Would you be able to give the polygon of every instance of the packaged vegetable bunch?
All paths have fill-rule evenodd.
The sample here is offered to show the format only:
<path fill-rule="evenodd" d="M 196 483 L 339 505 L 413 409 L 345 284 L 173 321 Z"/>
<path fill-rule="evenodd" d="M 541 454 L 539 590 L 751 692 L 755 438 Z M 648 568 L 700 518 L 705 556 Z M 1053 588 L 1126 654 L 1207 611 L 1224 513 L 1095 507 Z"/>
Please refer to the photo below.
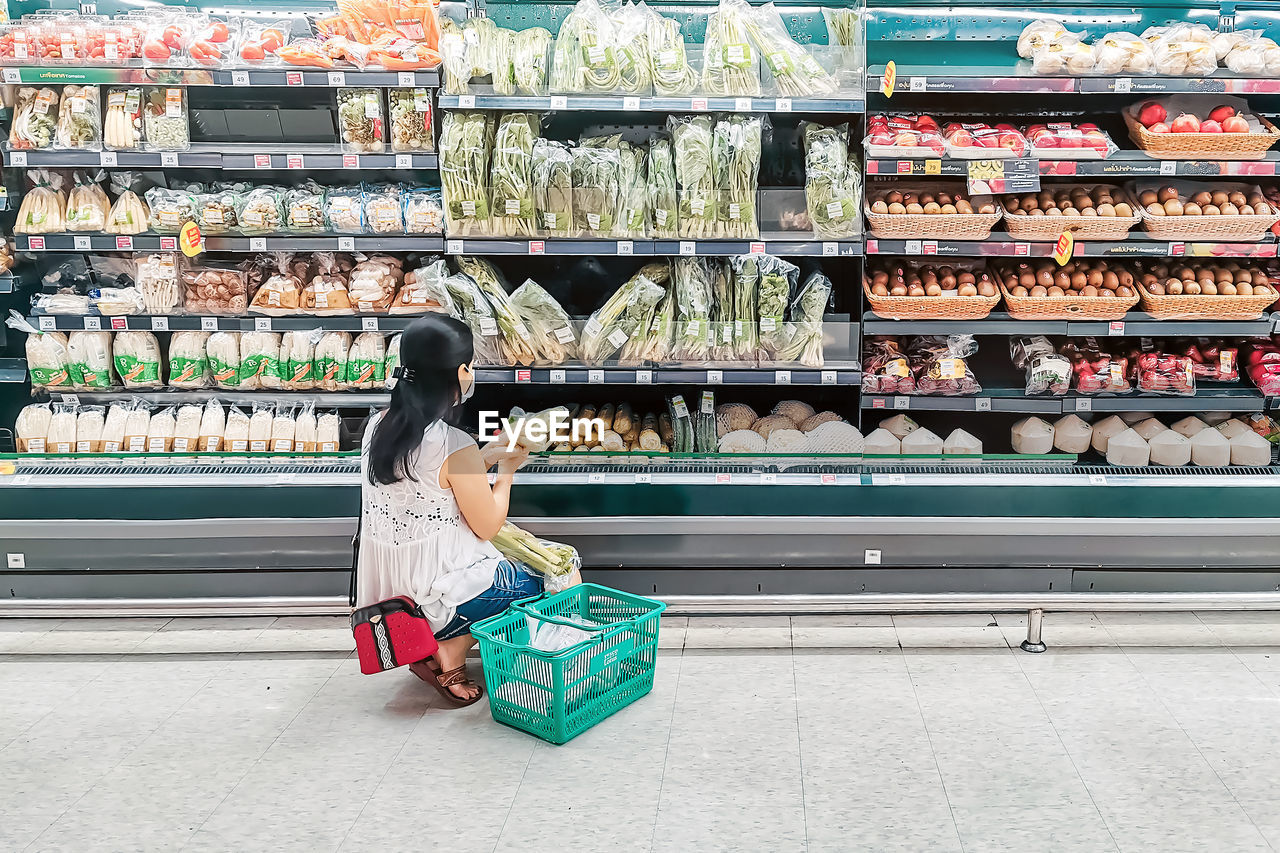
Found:
<path fill-rule="evenodd" d="M 413 234 L 443 234 L 444 219 L 442 196 L 440 189 L 422 188 L 412 188 L 404 191 L 402 195 L 403 205 L 403 220 L 406 233 Z"/>
<path fill-rule="evenodd" d="M 25 351 L 32 390 L 71 390 L 82 377 L 72 375 L 68 350 L 69 344 L 66 334 L 59 332 L 43 332 L 29 324 L 16 310 L 10 309 L 9 316 L 5 321 L 6 325 L 26 335 Z"/>
<path fill-rule="evenodd" d="M 570 545 L 537 538 L 510 522 L 506 522 L 500 530 L 491 540 L 493 544 L 506 558 L 517 561 L 533 569 L 543 576 L 547 590 L 554 592 L 568 588 L 574 575 L 582 565 L 577 551 Z"/>
<path fill-rule="evenodd" d="M 23 197 L 13 228 L 14 234 L 34 234 L 57 233 L 65 230 L 64 212 L 67 200 L 61 191 L 62 177 L 56 173 L 43 169 L 28 171 L 28 176 L 34 186 Z"/>
<path fill-rule="evenodd" d="M 791 37 L 775 5 L 771 2 L 748 11 L 747 27 L 753 42 L 760 53 L 764 67 L 770 73 L 777 93 L 787 97 L 811 97 L 835 94 L 839 88 L 836 81 L 811 54 Z"/>
<path fill-rule="evenodd" d="M 448 18 L 441 38 L 441 51 L 445 73 L 444 90 L 445 94 L 463 94 L 469 92 L 473 81 L 490 80 L 495 94 L 512 94 L 509 88 L 512 78 L 511 56 L 514 33 L 497 26 L 491 17 L 470 17 L 458 25 Z"/>
<path fill-rule="evenodd" d="M 624 141 L 619 144 L 619 167 L 620 216 L 616 235 L 634 238 L 643 238 L 649 235 L 648 187 L 646 177 L 646 155 L 644 149 Z"/>
<path fill-rule="evenodd" d="M 784 349 L 788 341 L 787 330 L 785 324 L 786 313 L 797 284 L 798 268 L 789 262 L 769 255 L 756 255 L 759 276 L 756 293 L 756 305 L 758 317 L 759 350 L 762 358 L 775 359 Z"/>
<path fill-rule="evenodd" d="M 19 89 L 14 107 L 9 140 L 10 147 L 17 150 L 47 149 L 52 147 L 56 135 L 59 111 L 59 95 L 55 89 L 48 87 L 37 88 L 24 87 Z"/>
<path fill-rule="evenodd" d="M 446 112 L 443 120 L 440 151 L 440 173 L 445 202 L 446 221 L 450 235 L 462 237 L 488 234 L 490 228 L 489 183 L 490 177 L 489 156 L 494 126 L 492 114 L 482 112 Z"/>
<path fill-rule="evenodd" d="M 860 192 L 857 164 L 849 162 L 847 125 L 830 128 L 807 122 L 803 126 L 805 161 L 805 195 L 808 212 L 816 236 L 823 239 L 849 237 L 857 233 L 860 220 L 858 197 Z"/>
<path fill-rule="evenodd" d="M 386 125 L 381 92 L 375 88 L 340 88 L 337 93 L 338 114 L 343 150 L 358 153 L 377 153 L 385 150 Z"/>
<path fill-rule="evenodd" d="M 698 76 L 689 63 L 684 39 L 679 22 L 661 15 L 640 3 L 645 13 L 645 32 L 647 41 L 651 75 L 655 92 L 658 96 L 669 97 L 692 94 L 698 83 Z"/>
<path fill-rule="evenodd" d="M 364 185 L 363 193 L 364 218 L 367 230 L 372 233 L 393 234 L 404 233 L 402 201 L 402 187 L 397 184 L 384 184 L 382 185 Z"/>
<path fill-rule="evenodd" d="M 708 21 L 705 36 L 702 77 L 702 85 L 707 94 L 722 96 L 759 96 L 761 92 L 758 52 L 752 43 L 751 32 L 753 12 L 746 0 L 720 0 L 719 5 Z"/>
<path fill-rule="evenodd" d="M 620 185 L 621 154 L 616 146 L 611 147 L 608 139 L 591 139 L 572 149 L 573 216 L 575 228 L 585 237 L 614 237 L 618 222 Z"/>
<path fill-rule="evenodd" d="M 532 344 L 537 355 L 537 364 L 560 364 L 578 358 L 578 341 L 572 322 L 560 303 L 532 279 L 528 279 L 510 295 L 510 303 L 532 335 Z"/>
<path fill-rule="evenodd" d="M 665 263 L 652 263 L 646 265 L 616 291 L 603 306 L 591 314 L 583 328 L 579 343 L 581 359 L 588 364 L 600 364 L 620 350 L 641 324 L 651 317 L 654 308 L 665 293 L 663 286 L 670 278 L 670 267 Z"/>
<path fill-rule="evenodd" d="M 501 333 L 499 346 L 503 364 L 531 365 L 537 356 L 533 348 L 533 339 L 531 333 L 510 301 L 500 273 L 486 260 L 473 257 L 458 257 L 457 263 L 461 272 L 471 278 L 491 305 L 493 317 Z"/>
<path fill-rule="evenodd" d="M 540 235 L 554 237 L 575 237 L 578 233 L 574 223 L 573 202 L 573 157 L 565 143 L 539 138 L 534 143 L 531 171 L 537 231 Z"/>
<path fill-rule="evenodd" d="M 643 7 L 635 4 L 627 4 L 612 12 L 613 35 L 615 46 L 614 56 L 617 62 L 621 91 L 631 94 L 646 94 L 652 90 L 652 74 L 650 62 L 651 49 L 648 40 L 648 15 Z"/>
<path fill-rule="evenodd" d="M 674 157 L 674 169 L 679 207 L 679 237 L 693 239 L 710 239 L 716 236 L 715 179 L 712 164 L 712 148 L 715 120 L 705 114 L 679 117 L 673 116 L 668 118 L 668 128 L 671 134 Z"/>
<path fill-rule="evenodd" d="M 102 124 L 99 88 L 95 86 L 81 86 L 67 85 L 63 90 L 59 108 L 55 147 L 61 149 L 73 149 L 96 150 L 102 147 L 100 128 Z"/>
<path fill-rule="evenodd" d="M 595 0 L 579 0 L 560 26 L 553 52 L 549 91 L 557 93 L 607 93 L 622 90 L 623 78 L 619 63 L 614 22 L 609 13 Z"/>
<path fill-rule="evenodd" d="M 502 335 L 495 319 L 493 309 L 474 279 L 464 273 L 457 273 L 444 279 L 443 283 L 462 319 L 470 327 L 473 334 L 475 364 L 509 366 L 505 358 Z"/>
<path fill-rule="evenodd" d="M 763 119 L 757 115 L 729 115 L 718 120 L 715 126 L 712 144 L 712 162 L 715 180 L 717 236 L 725 238 L 751 239 L 759 236 L 756 206 L 763 128 Z"/>
<path fill-rule="evenodd" d="M 647 182 L 652 236 L 661 239 L 676 239 L 679 235 L 679 206 L 671 140 L 667 135 L 659 135 L 650 140 L 647 153 Z"/>
<path fill-rule="evenodd" d="M 186 91 L 183 87 L 151 87 L 144 90 L 145 103 L 143 107 L 144 144 L 147 151 L 184 151 L 189 149 L 190 143 L 188 120 L 188 107 Z"/>
<path fill-rule="evenodd" d="M 492 181 L 491 188 L 492 234 L 496 236 L 517 237 L 532 237 L 536 235 L 535 206 L 532 172 L 533 154 L 540 127 L 536 113 L 504 113 L 499 121 L 492 149 Z"/>
<path fill-rule="evenodd" d="M 524 95 L 540 95 L 547 93 L 548 55 L 550 51 L 552 39 L 550 32 L 541 27 L 533 27 L 514 33 L 511 58 L 512 81 L 517 93 Z"/>
<path fill-rule="evenodd" d="M 727 259 L 710 261 L 711 285 L 711 332 L 709 337 L 711 341 L 710 359 L 719 362 L 732 362 L 737 360 L 735 345 L 735 298 L 731 265 Z"/>
<path fill-rule="evenodd" d="M 760 279 L 759 255 L 737 256 L 730 260 L 733 277 L 732 288 L 734 295 L 732 318 L 734 326 L 734 355 L 739 360 L 752 360 L 758 358 L 759 340 L 759 329 L 757 303 Z"/>
<path fill-rule="evenodd" d="M 824 365 L 822 323 L 823 315 L 831 298 L 832 283 L 822 272 L 813 272 L 805 281 L 790 307 L 790 318 L 786 325 L 787 342 L 777 355 L 777 360 L 781 362 L 798 362 L 808 368 L 819 368 Z"/>
<path fill-rule="evenodd" d="M 425 88 L 395 88 L 387 91 L 391 125 L 391 150 L 396 153 L 409 152 L 428 152 L 434 150 L 433 113 L 430 90 Z"/>
<path fill-rule="evenodd" d="M 673 357 L 681 362 L 699 363 L 707 360 L 716 338 L 711 322 L 712 278 L 712 263 L 709 259 L 694 257 L 680 257 L 672 261 L 672 274 L 675 314 L 675 343 Z"/>
<path fill-rule="evenodd" d="M 65 230 L 71 232 L 100 232 L 105 230 L 111 203 L 106 193 L 97 182 L 106 176 L 100 171 L 95 177 L 82 172 L 76 172 L 73 179 L 74 185 L 67 198 L 65 213 Z"/>

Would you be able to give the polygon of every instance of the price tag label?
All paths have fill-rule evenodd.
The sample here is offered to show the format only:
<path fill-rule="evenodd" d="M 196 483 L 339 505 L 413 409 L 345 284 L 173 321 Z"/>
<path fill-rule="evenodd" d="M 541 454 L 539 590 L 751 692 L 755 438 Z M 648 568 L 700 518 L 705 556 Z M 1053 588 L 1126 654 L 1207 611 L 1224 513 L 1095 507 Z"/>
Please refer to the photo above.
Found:
<path fill-rule="evenodd" d="M 628 97 L 624 97 L 623 102 L 623 109 L 626 111 L 638 111 L 640 108 L 640 101 L 639 97 L 630 96 Z"/>
<path fill-rule="evenodd" d="M 732 484 L 732 473 L 717 473 L 715 476 L 715 484 Z"/>
<path fill-rule="evenodd" d="M 1125 333 L 1125 322 L 1121 321 L 1113 321 L 1108 324 L 1108 336 L 1123 336 Z"/>
<path fill-rule="evenodd" d="M 415 86 L 417 82 L 416 74 L 412 71 L 403 71 L 398 74 L 399 87 L 408 87 Z"/>
<path fill-rule="evenodd" d="M 151 327 L 153 331 L 168 331 L 169 327 L 168 316 L 151 316 Z"/>
<path fill-rule="evenodd" d="M 529 384 L 531 381 L 531 370 L 527 369 L 517 369 L 515 372 L 515 382 L 522 384 Z"/>
<path fill-rule="evenodd" d="M 864 549 L 864 565 L 878 565 L 882 564 L 882 552 L 878 549 Z"/>
<path fill-rule="evenodd" d="M 768 472 L 760 474 L 760 483 L 763 485 L 775 485 L 777 482 L 777 474 L 772 472 Z"/>
<path fill-rule="evenodd" d="M 693 111 L 707 111 L 708 103 L 705 98 L 693 98 L 690 103 L 690 109 Z"/>
<path fill-rule="evenodd" d="M 379 330 L 379 325 L 377 317 L 363 317 L 361 320 L 361 325 L 362 331 L 370 331 L 375 332 Z"/>
<path fill-rule="evenodd" d="M 693 241 L 680 241 L 679 246 L 679 254 L 682 256 L 691 256 L 696 255 L 696 243 Z"/>
<path fill-rule="evenodd" d="M 1092 402 L 1091 398 L 1086 397 L 1076 398 L 1075 405 L 1075 411 L 1079 412 L 1082 411 L 1092 411 Z"/>
<path fill-rule="evenodd" d="M 101 330 L 101 318 L 96 316 L 87 316 L 83 318 L 83 328 L 86 330 Z"/>
<path fill-rule="evenodd" d="M 216 317 L 201 317 L 200 319 L 202 331 L 218 331 L 218 321 Z"/>
<path fill-rule="evenodd" d="M 358 169 L 361 167 L 360 160 L 360 155 L 356 154 L 344 154 L 342 158 L 342 167 L 345 169 Z"/>
<path fill-rule="evenodd" d="M 895 396 L 893 399 L 893 408 L 896 410 L 908 410 L 910 407 L 910 398 L 903 396 Z"/>
<path fill-rule="evenodd" d="M 923 92 L 927 91 L 927 77 L 914 76 L 909 79 L 909 90 L 912 92 Z"/>
<path fill-rule="evenodd" d="M 178 247 L 178 237 L 160 237 L 160 249 L 163 251 L 176 251 Z"/>
<path fill-rule="evenodd" d="M 550 110 L 566 110 L 568 105 L 566 96 L 550 96 Z"/>
<path fill-rule="evenodd" d="M 735 111 L 740 112 L 750 112 L 753 106 L 751 97 L 740 97 L 735 99 Z"/>
<path fill-rule="evenodd" d="M 3 69 L 3 82 L 7 84 L 12 83 L 16 84 L 21 82 L 21 74 L 18 68 L 7 67 Z"/>
<path fill-rule="evenodd" d="M 277 482 L 283 483 L 295 481 L 296 476 L 296 472 L 279 472 L 277 475 Z"/>
<path fill-rule="evenodd" d="M 345 72 L 341 71 L 330 71 L 327 76 L 328 80 L 328 85 L 332 87 L 342 87 L 346 85 Z"/>
<path fill-rule="evenodd" d="M 250 237 L 249 244 L 250 251 L 266 251 L 267 247 L 267 240 L 263 237 Z"/>
<path fill-rule="evenodd" d="M 752 242 L 749 246 L 749 254 L 766 254 L 766 244 L 763 242 Z"/>
<path fill-rule="evenodd" d="M 461 240 L 448 240 L 446 250 L 448 254 L 456 255 L 460 255 L 464 253 L 464 242 Z"/>
<path fill-rule="evenodd" d="M 179 154 L 172 152 L 165 152 L 161 154 L 161 167 L 179 167 Z"/>
<path fill-rule="evenodd" d="M 475 106 L 475 95 L 458 95 L 458 104 L 461 109 L 473 109 Z"/>
<path fill-rule="evenodd" d="M 1072 257 L 1074 252 L 1075 242 L 1073 234 L 1069 231 L 1064 231 L 1059 237 L 1055 245 L 1053 257 L 1059 266 L 1064 266 Z"/>
<path fill-rule="evenodd" d="M 286 155 L 286 169 L 304 169 L 304 159 L 303 155 L 297 154 Z"/>
<path fill-rule="evenodd" d="M 635 474 L 634 482 L 638 484 L 652 484 L 652 474 L 649 472 L 639 472 Z"/>
<path fill-rule="evenodd" d="M 599 484 L 605 482 L 605 474 L 602 472 L 593 472 L 588 474 L 588 482 L 594 484 Z"/>
<path fill-rule="evenodd" d="M 723 384 L 723 372 L 720 370 L 708 370 L 706 376 L 706 382 L 709 384 Z"/>
<path fill-rule="evenodd" d="M 652 371 L 648 370 L 637 370 L 635 374 L 635 384 L 652 384 Z"/>
<path fill-rule="evenodd" d="M 56 318 L 52 316 L 43 315 L 38 318 L 38 327 L 42 330 L 54 330 L 56 327 Z"/>
<path fill-rule="evenodd" d="M 975 398 L 975 410 L 980 412 L 987 411 L 991 411 L 992 407 L 992 402 L 990 398 Z"/>
<path fill-rule="evenodd" d="M 632 256 L 634 253 L 634 246 L 633 241 L 618 241 L 616 245 L 616 254 L 620 256 Z"/>
<path fill-rule="evenodd" d="M 125 330 L 128 328 L 127 319 L 124 317 L 112 317 L 110 320 L 110 326 L 113 331 Z"/>
<path fill-rule="evenodd" d="M 1170 242 L 1168 248 L 1168 254 L 1171 256 L 1184 256 L 1186 249 L 1185 243 L 1177 242 Z"/>
<path fill-rule="evenodd" d="M 1177 161 L 1161 161 L 1160 166 L 1160 175 L 1176 175 L 1177 169 Z"/>
<path fill-rule="evenodd" d="M 780 98 L 775 100 L 775 111 L 780 112 L 792 112 L 792 100 L 789 98 Z"/>
<path fill-rule="evenodd" d="M 538 255 L 545 254 L 545 241 L 530 241 L 528 245 L 528 251 L 530 255 Z"/>
<path fill-rule="evenodd" d="M 72 238 L 75 250 L 84 250 L 86 251 L 91 249 L 91 238 L 86 235 L 77 235 Z"/>
<path fill-rule="evenodd" d="M 839 248 L 838 243 L 832 242 L 822 242 L 822 256 L 837 256 L 839 253 Z"/>
<path fill-rule="evenodd" d="M 64 394 L 60 397 L 62 401 L 68 404 L 78 406 L 80 402 L 77 395 L 73 394 Z"/>
<path fill-rule="evenodd" d="M 592 369 L 588 371 L 588 384 L 604 384 L 604 371 L 599 369 Z"/>
<path fill-rule="evenodd" d="M 349 237 L 339 237 L 337 241 L 338 251 L 351 252 L 355 251 L 355 238 L 347 236 Z"/>
<path fill-rule="evenodd" d="M 412 154 L 396 154 L 395 167 L 398 169 L 413 169 L 413 159 Z"/>
<path fill-rule="evenodd" d="M 100 152 L 100 165 L 104 167 L 117 167 L 117 154 L 113 151 L 105 151 Z"/>
<path fill-rule="evenodd" d="M 838 382 L 838 372 L 833 370 L 822 370 L 820 380 L 822 385 L 836 385 Z"/>
<path fill-rule="evenodd" d="M 896 84 L 896 64 L 892 59 L 886 63 L 885 71 L 882 76 L 880 89 L 883 96 L 889 99 L 892 95 Z"/>
<path fill-rule="evenodd" d="M 1107 486 L 1107 479 L 1106 475 L 1100 474 L 1091 474 L 1089 477 L 1089 485 L 1094 486 Z"/>
<path fill-rule="evenodd" d="M 129 251 L 133 250 L 133 241 L 132 236 L 116 236 L 116 250 Z"/>
<path fill-rule="evenodd" d="M 941 160 L 937 159 L 927 159 L 924 164 L 924 173 L 927 175 L 941 175 Z"/>
<path fill-rule="evenodd" d="M 918 255 L 922 253 L 922 241 L 918 240 L 907 240 L 905 243 L 905 253 L 909 255 Z"/>
<path fill-rule="evenodd" d="M 970 193 L 979 194 L 1040 191 L 1039 161 L 1027 159 L 1003 159 L 997 158 L 988 160 L 972 160 L 967 162 L 967 185 Z"/>
<path fill-rule="evenodd" d="M 267 317 L 259 317 L 254 319 L 254 327 L 255 331 L 264 332 L 269 332 L 272 328 L 271 318 Z"/>
<path fill-rule="evenodd" d="M 1118 94 L 1130 93 L 1132 90 L 1132 82 L 1131 78 L 1116 78 L 1114 81 L 1113 91 Z"/>
<path fill-rule="evenodd" d="M 922 241 L 921 246 L 921 253 L 927 255 L 936 255 L 938 250 L 938 245 L 937 241 Z"/>
<path fill-rule="evenodd" d="M 566 371 L 562 369 L 553 369 L 549 371 L 549 382 L 552 384 L 565 384 L 566 378 Z"/>
<path fill-rule="evenodd" d="M 290 87 L 299 87 L 305 85 L 303 74 L 300 72 L 286 72 L 286 85 Z"/>
<path fill-rule="evenodd" d="M 270 154 L 255 154 L 253 158 L 254 169 L 270 169 L 272 165 Z"/>
<path fill-rule="evenodd" d="M 246 71 L 232 71 L 232 86 L 249 86 L 250 82 L 249 73 Z"/>
<path fill-rule="evenodd" d="M 27 167 L 27 153 L 23 151 L 13 151 L 9 153 L 9 164 L 14 167 Z"/>
<path fill-rule="evenodd" d="M 32 475 L 25 475 L 16 475 L 13 479 L 12 483 L 16 486 L 24 486 L 30 483 Z M 18 563 L 17 568 L 22 568 L 25 564 L 25 560 L 13 560 L 11 556 L 17 556 L 21 557 L 21 555 L 11 555 L 10 566 L 13 567 L 14 562 Z M 6 71 L 11 70 L 6 68 Z"/>
<path fill-rule="evenodd" d="M 28 238 L 28 247 L 30 251 L 43 251 L 45 248 L 45 238 L 42 236 L 32 236 Z"/>
<path fill-rule="evenodd" d="M 777 385 L 790 385 L 792 378 L 791 371 L 787 370 L 783 370 L 779 371 L 775 371 L 774 384 Z"/>

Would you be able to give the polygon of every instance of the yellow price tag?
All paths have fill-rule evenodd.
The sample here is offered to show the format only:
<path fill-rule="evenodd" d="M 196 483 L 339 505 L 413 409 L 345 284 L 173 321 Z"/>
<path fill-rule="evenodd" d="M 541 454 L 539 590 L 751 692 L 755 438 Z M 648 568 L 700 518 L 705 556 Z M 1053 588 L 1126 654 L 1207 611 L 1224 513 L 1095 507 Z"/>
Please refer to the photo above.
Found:
<path fill-rule="evenodd" d="M 924 173 L 927 175 L 941 175 L 941 160 L 935 159 L 929 159 L 925 161 L 924 168 Z"/>
<path fill-rule="evenodd" d="M 200 228 L 193 222 L 186 222 L 179 235 L 179 246 L 186 257 L 193 257 L 204 251 L 204 243 Z"/>
<path fill-rule="evenodd" d="M 16 471 L 16 463 L 9 461 L 0 461 L 0 475 L 13 475 Z"/>
<path fill-rule="evenodd" d="M 886 65 L 882 79 L 881 92 L 887 98 L 891 97 L 895 87 L 896 81 L 896 63 L 891 59 Z"/>
<path fill-rule="evenodd" d="M 1055 245 L 1055 249 L 1053 257 L 1059 266 L 1063 266 L 1072 258 L 1074 250 L 1074 237 L 1070 231 L 1064 231 L 1059 237 Z"/>

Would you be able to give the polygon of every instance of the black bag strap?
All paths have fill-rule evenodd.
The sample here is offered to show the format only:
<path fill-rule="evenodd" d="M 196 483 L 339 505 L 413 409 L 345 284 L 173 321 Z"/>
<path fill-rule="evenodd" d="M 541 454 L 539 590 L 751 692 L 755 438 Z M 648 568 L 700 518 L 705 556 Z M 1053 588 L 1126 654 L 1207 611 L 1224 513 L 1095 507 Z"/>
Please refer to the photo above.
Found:
<path fill-rule="evenodd" d="M 362 509 L 357 518 L 357 529 L 352 541 L 352 560 L 350 576 L 349 599 L 349 605 L 354 608 L 356 603 L 357 593 L 357 578 L 358 556 L 361 536 L 362 516 Z"/>

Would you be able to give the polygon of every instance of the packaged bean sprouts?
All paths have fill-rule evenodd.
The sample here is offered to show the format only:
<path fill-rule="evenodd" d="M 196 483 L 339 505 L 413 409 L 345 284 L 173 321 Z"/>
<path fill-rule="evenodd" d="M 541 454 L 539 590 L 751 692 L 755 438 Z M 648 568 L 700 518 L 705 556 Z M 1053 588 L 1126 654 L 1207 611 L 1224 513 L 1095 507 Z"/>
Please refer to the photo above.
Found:
<path fill-rule="evenodd" d="M 197 452 L 199 447 L 200 426 L 203 414 L 203 408 L 194 404 L 189 404 L 178 407 L 175 419 L 173 447 L 174 452 Z"/>
<path fill-rule="evenodd" d="M 322 334 L 321 330 L 287 331 L 282 336 L 280 354 L 281 376 L 282 386 L 288 390 L 311 390 L 316 386 L 315 371 L 315 357 L 316 345 Z"/>
<path fill-rule="evenodd" d="M 170 387 L 183 388 L 204 388 L 213 384 L 207 352 L 207 343 L 211 333 L 194 331 L 176 331 L 171 334 L 168 350 L 168 383 Z"/>
<path fill-rule="evenodd" d="M 124 450 L 131 453 L 143 452 L 146 450 L 147 438 L 150 429 L 151 411 L 147 406 L 135 400 L 130 402 L 124 432 L 125 439 Z"/>
<path fill-rule="evenodd" d="M 398 153 L 430 152 L 434 150 L 433 115 L 430 90 L 425 88 L 398 88 L 387 90 L 391 123 L 391 151 Z"/>
<path fill-rule="evenodd" d="M 343 150 L 356 153 L 378 153 L 385 150 L 385 117 L 380 90 L 375 88 L 340 88 L 337 93 L 338 114 Z"/>
<path fill-rule="evenodd" d="M 145 90 L 146 102 L 143 109 L 144 131 L 144 148 L 151 151 L 184 151 L 190 148 L 188 108 L 186 90 L 182 87 L 150 87 Z"/>
<path fill-rule="evenodd" d="M 272 452 L 292 453 L 295 448 L 296 423 L 294 417 L 294 407 L 286 404 L 277 404 L 272 420 L 270 447 Z"/>
<path fill-rule="evenodd" d="M 15 424 L 17 451 L 21 453 L 41 453 L 45 452 L 52 412 L 51 405 L 47 403 L 39 403 L 26 406 L 19 412 Z"/>
<path fill-rule="evenodd" d="M 279 390 L 282 386 L 280 366 L 281 337 L 278 332 L 241 332 L 240 339 L 240 364 L 239 387 L 243 390 Z"/>
<path fill-rule="evenodd" d="M 294 452 L 313 453 L 317 451 L 316 443 L 317 421 L 313 403 L 306 401 L 299 406 L 294 420 Z"/>
<path fill-rule="evenodd" d="M 56 132 L 55 147 L 61 149 L 97 150 L 102 147 L 101 129 L 102 123 L 99 88 L 95 86 L 79 86 L 69 85 L 64 88 L 60 104 Z"/>

